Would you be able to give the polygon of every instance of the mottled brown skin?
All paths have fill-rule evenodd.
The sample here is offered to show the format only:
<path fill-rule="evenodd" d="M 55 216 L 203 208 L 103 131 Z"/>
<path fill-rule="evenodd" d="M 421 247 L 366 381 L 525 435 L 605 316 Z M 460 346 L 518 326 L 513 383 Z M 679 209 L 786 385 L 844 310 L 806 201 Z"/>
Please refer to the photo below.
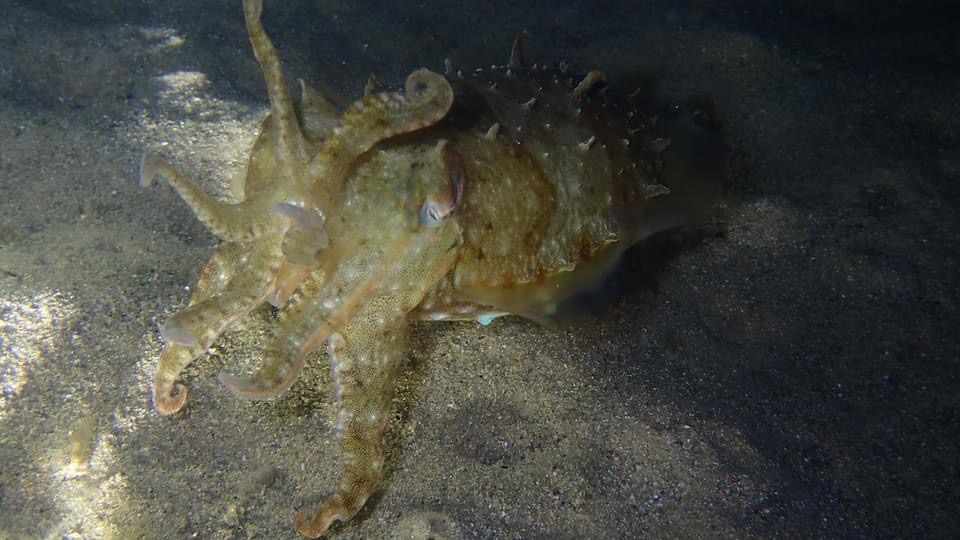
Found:
<path fill-rule="evenodd" d="M 182 370 L 205 351 L 227 327 L 266 301 L 281 309 L 258 371 L 249 377 L 221 373 L 219 380 L 236 395 L 251 399 L 273 398 L 293 385 L 309 354 L 327 341 L 337 407 L 336 432 L 346 464 L 340 486 L 312 516 L 298 512 L 294 524 L 305 537 L 321 537 L 335 521 L 348 521 L 360 510 L 381 482 L 384 456 L 382 441 L 410 319 L 488 319 L 510 313 L 547 321 L 563 299 L 600 281 L 628 246 L 670 224 L 649 207 L 648 199 L 668 192 L 653 176 L 663 141 L 647 138 L 647 119 L 601 93 L 602 74 L 592 72 L 582 79 L 565 71 L 523 67 L 520 46 L 515 46 L 510 65 L 498 70 L 443 76 L 422 69 L 408 76 L 403 93 L 370 92 L 342 113 L 304 84 L 298 105 L 288 96 L 279 59 L 260 22 L 262 0 L 244 0 L 244 12 L 251 43 L 266 80 L 271 111 L 252 150 L 246 176 L 243 201 L 233 205 L 216 202 L 164 161 L 147 152 L 141 162 L 141 184 L 150 185 L 157 176 L 167 180 L 222 242 L 202 274 L 189 306 L 166 321 L 160 331 L 167 342 L 159 362 L 153 397 L 156 410 L 167 416 L 182 409 L 188 390 L 176 382 Z"/>

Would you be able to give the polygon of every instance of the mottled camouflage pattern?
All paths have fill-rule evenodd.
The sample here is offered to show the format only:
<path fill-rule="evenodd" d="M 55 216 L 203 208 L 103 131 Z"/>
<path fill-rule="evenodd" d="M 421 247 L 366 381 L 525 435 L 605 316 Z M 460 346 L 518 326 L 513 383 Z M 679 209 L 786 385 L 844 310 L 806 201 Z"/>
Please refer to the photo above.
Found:
<path fill-rule="evenodd" d="M 287 93 L 279 59 L 260 22 L 262 0 L 243 1 L 250 40 L 265 77 L 270 99 L 270 113 L 250 154 L 242 202 L 232 205 L 216 202 L 164 161 L 147 152 L 141 162 L 141 182 L 147 186 L 158 176 L 168 181 L 221 242 L 200 278 L 189 307 L 170 318 L 161 328 L 166 344 L 159 363 L 153 397 L 156 409 L 167 416 L 183 408 L 188 390 L 176 382 L 182 370 L 209 348 L 225 328 L 267 301 L 281 310 L 258 372 L 248 378 L 222 373 L 219 380 L 238 396 L 254 399 L 273 398 L 293 385 L 308 355 L 327 341 L 337 405 L 336 431 L 346 463 L 342 483 L 313 516 L 298 513 L 294 524 L 303 535 L 322 536 L 334 521 L 347 521 L 358 512 L 378 486 L 383 468 L 382 440 L 410 319 L 488 319 L 510 313 L 548 321 L 562 300 L 600 281 L 627 247 L 665 225 L 647 209 L 649 199 L 669 192 L 655 180 L 656 157 L 665 142 L 648 136 L 651 120 L 603 93 L 600 72 L 577 78 L 564 67 L 552 69 L 524 66 L 519 39 L 509 65 L 486 71 L 440 75 L 423 69 L 410 74 L 401 93 L 376 92 L 371 84 L 363 98 L 341 112 L 305 84 L 296 106 Z"/>

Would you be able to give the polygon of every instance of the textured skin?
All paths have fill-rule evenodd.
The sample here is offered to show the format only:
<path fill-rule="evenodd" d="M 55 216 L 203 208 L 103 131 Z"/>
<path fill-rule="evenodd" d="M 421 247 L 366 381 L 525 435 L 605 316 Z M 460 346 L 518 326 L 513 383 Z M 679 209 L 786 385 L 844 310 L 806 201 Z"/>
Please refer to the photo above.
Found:
<path fill-rule="evenodd" d="M 336 431 L 346 463 L 341 484 L 312 517 L 298 512 L 294 524 L 305 537 L 323 536 L 335 521 L 348 521 L 361 509 L 381 481 L 383 466 L 382 440 L 410 319 L 480 319 L 511 313 L 547 321 L 563 299 L 600 281 L 629 245 L 666 226 L 648 206 L 648 200 L 668 191 L 655 181 L 656 157 L 664 142 L 647 137 L 650 120 L 606 95 L 599 87 L 603 75 L 593 71 L 581 80 L 564 70 L 521 66 L 522 50 L 516 45 L 511 65 L 499 70 L 442 76 L 423 69 L 408 76 L 403 93 L 376 93 L 369 87 L 365 96 L 341 113 L 304 84 L 298 105 L 288 97 L 279 59 L 260 22 L 262 0 L 243 1 L 250 41 L 265 77 L 270 99 L 270 113 L 250 154 L 242 202 L 230 206 L 213 200 L 166 162 L 147 152 L 141 161 L 141 184 L 150 185 L 157 176 L 168 181 L 221 242 L 202 274 L 189 306 L 166 321 L 160 329 L 166 343 L 159 362 L 153 396 L 155 408 L 166 416 L 182 409 L 188 390 L 176 382 L 184 367 L 205 352 L 225 329 L 265 301 L 281 309 L 258 371 L 249 377 L 221 373 L 218 379 L 236 395 L 251 399 L 273 398 L 293 385 L 308 355 L 327 340 L 337 406 Z"/>

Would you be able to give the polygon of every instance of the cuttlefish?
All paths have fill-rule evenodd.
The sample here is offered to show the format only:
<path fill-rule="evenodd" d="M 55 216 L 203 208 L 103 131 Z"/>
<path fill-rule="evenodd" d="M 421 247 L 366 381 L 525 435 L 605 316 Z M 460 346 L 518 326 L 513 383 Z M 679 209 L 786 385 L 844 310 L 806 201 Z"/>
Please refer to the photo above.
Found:
<path fill-rule="evenodd" d="M 351 520 L 378 488 L 384 471 L 383 437 L 411 320 L 475 319 L 483 323 L 510 313 L 548 322 L 563 301 L 601 282 L 628 247 L 675 222 L 656 207 L 670 192 L 657 178 L 659 157 L 668 142 L 654 135 L 654 119 L 608 88 L 601 71 L 577 74 L 569 67 L 528 66 L 523 58 L 523 35 L 515 41 L 508 65 L 464 73 L 449 67 L 443 75 L 423 68 L 409 74 L 401 91 L 385 92 L 372 80 L 362 98 L 343 109 L 301 81 L 301 98 L 295 102 L 288 92 L 278 55 L 261 24 L 262 0 L 243 0 L 246 28 L 269 93 L 270 110 L 250 153 L 241 202 L 229 205 L 211 197 L 169 164 L 149 151 L 141 159 L 140 182 L 149 187 L 158 177 L 166 180 L 221 242 L 203 272 L 188 306 L 165 321 L 160 330 L 165 341 L 153 390 L 153 403 L 160 414 L 171 415 L 184 407 L 189 390 L 177 381 L 184 367 L 207 351 L 221 333 L 254 309 L 268 302 L 280 310 L 257 372 L 251 375 L 219 374 L 219 381 L 237 397 L 258 400 L 274 398 L 292 387 L 311 353 L 326 343 L 336 406 L 335 434 L 346 462 L 340 485 L 312 515 L 297 512 L 294 525 L 306 537 L 321 537 L 334 522 Z"/>

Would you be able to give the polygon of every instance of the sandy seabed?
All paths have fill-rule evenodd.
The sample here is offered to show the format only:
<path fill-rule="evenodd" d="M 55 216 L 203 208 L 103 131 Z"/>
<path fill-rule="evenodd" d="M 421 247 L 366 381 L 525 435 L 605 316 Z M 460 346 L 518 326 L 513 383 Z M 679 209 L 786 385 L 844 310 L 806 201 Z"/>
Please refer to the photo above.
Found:
<path fill-rule="evenodd" d="M 504 62 L 515 32 L 526 28 L 529 59 L 604 69 L 613 80 L 642 72 L 683 115 L 712 103 L 727 156 L 715 173 L 724 183 L 721 222 L 694 241 L 662 240 L 629 253 L 620 276 L 623 295 L 605 314 L 558 333 L 515 317 L 494 322 L 417 324 L 390 431 L 389 477 L 382 493 L 338 538 L 947 537 L 958 533 L 958 224 L 960 168 L 960 75 L 955 37 L 918 23 L 891 37 L 883 30 L 894 16 L 854 1 L 822 14 L 808 2 L 783 2 L 808 18 L 767 20 L 738 4 L 719 14 L 694 1 L 679 7 L 560 2 L 543 5 L 420 3 L 281 2 L 268 2 L 264 17 L 292 79 L 302 77 L 351 99 L 359 94 L 370 71 L 395 87 L 416 67 L 440 69 L 445 55 L 466 68 Z M 0 37 L 0 464 L 0 538 L 294 538 L 293 510 L 314 508 L 336 485 L 340 457 L 332 436 L 327 364 L 318 354 L 291 391 L 273 402 L 240 402 L 213 377 L 224 366 L 238 372 L 254 367 L 272 313 L 263 309 L 223 338 L 184 374 L 192 393 L 184 411 L 168 418 L 153 412 L 148 393 L 161 345 L 156 324 L 183 306 L 216 241 L 167 186 L 141 190 L 135 183 L 137 159 L 146 147 L 158 151 L 217 196 L 228 197 L 266 110 L 266 96 L 244 32 L 238 1 L 185 2 L 3 2 Z"/>

